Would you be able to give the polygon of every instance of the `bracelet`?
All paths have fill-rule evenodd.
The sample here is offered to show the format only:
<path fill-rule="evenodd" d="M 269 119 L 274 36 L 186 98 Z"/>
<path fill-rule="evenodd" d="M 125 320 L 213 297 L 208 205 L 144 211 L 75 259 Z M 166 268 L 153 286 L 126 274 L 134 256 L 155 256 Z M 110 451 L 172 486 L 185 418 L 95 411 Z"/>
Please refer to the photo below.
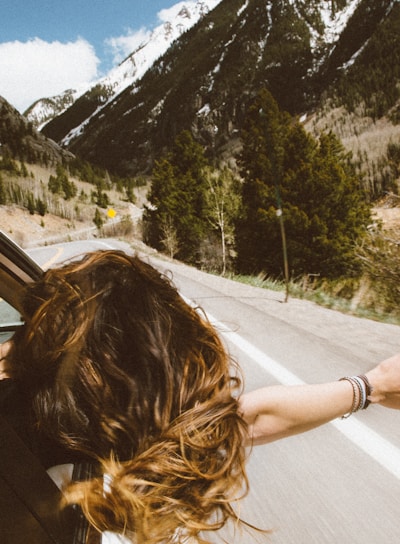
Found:
<path fill-rule="evenodd" d="M 357 376 L 352 377 L 356 382 L 358 387 L 360 396 L 359 403 L 357 410 L 364 409 L 367 398 L 367 395 L 365 383 Z"/>
<path fill-rule="evenodd" d="M 366 409 L 369 405 L 371 401 L 367 399 L 372 394 L 373 389 L 368 379 L 365 375 L 360 375 L 358 376 L 347 377 L 340 378 L 339 382 L 340 381 L 346 380 L 352 385 L 353 391 L 353 399 L 352 406 L 349 412 L 341 417 L 345 419 L 351 415 L 361 409 Z"/>
<path fill-rule="evenodd" d="M 352 385 L 353 391 L 353 402 L 350 411 L 342 416 L 342 419 L 345 419 L 349 417 L 358 410 L 359 401 L 358 400 L 357 395 L 358 389 L 355 381 L 350 377 L 344 377 L 339 380 L 340 381 L 347 381 Z"/>
<path fill-rule="evenodd" d="M 373 392 L 373 388 L 370 383 L 366 375 L 359 375 L 358 378 L 364 382 L 366 390 L 366 397 L 367 397 L 364 404 L 363 409 L 365 409 L 369 406 L 371 402 L 368 398 L 372 393 Z"/>

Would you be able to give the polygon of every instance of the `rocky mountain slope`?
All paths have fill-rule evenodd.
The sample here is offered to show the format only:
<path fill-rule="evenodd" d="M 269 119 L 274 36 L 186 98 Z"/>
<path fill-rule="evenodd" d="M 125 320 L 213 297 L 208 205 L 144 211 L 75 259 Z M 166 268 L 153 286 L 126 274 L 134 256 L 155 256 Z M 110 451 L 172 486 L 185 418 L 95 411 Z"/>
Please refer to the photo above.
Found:
<path fill-rule="evenodd" d="M 343 108 L 346 114 L 369 118 L 374 122 L 384 117 L 394 126 L 398 126 L 400 59 L 400 6 L 397 0 L 378 0 L 372 4 L 369 0 L 313 0 L 223 0 L 201 17 L 195 25 L 173 42 L 164 54 L 154 62 L 144 75 L 111 100 L 107 99 L 102 88 L 93 89 L 76 102 L 65 112 L 44 127 L 43 133 L 85 158 L 122 175 L 133 175 L 148 171 L 159 154 L 168 147 L 180 131 L 190 128 L 196 139 L 206 146 L 210 157 L 229 157 L 239 143 L 240 132 L 249 102 L 261 87 L 268 87 L 281 106 L 293 115 L 314 114 L 325 116 L 326 105 Z M 322 122 L 318 126 L 314 123 L 316 130 L 326 129 Z"/>
<path fill-rule="evenodd" d="M 32 123 L 23 116 L 12 106 L 4 99 L 0 96 L 0 155 L 3 159 L 8 157 L 25 162 L 46 164 L 50 166 L 72 158 L 72 154 L 51 140 L 46 137 L 35 128 Z"/>
<path fill-rule="evenodd" d="M 35 126 L 40 128 L 54 118 L 61 115 L 79 99 L 82 109 L 81 122 L 85 122 L 93 112 L 98 111 L 121 92 L 143 76 L 155 61 L 168 49 L 171 44 L 221 1 L 219 0 L 199 0 L 186 2 L 185 4 L 179 3 L 169 9 L 169 18 L 152 31 L 148 31 L 140 45 L 117 66 L 93 85 L 84 86 L 79 89 L 69 89 L 60 95 L 48 98 L 44 98 L 37 101 L 28 108 L 24 114 Z M 76 118 L 74 122 L 79 122 Z"/>

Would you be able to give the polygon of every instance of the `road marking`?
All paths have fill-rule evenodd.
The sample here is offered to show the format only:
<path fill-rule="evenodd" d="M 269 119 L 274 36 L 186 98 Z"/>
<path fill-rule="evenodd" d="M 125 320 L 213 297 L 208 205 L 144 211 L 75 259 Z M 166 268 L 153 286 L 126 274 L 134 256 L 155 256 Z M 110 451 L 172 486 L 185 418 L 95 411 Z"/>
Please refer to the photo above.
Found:
<path fill-rule="evenodd" d="M 70 247 L 73 245 L 78 247 L 88 241 L 74 241 L 70 242 L 66 242 L 56 246 L 37 247 L 26 251 L 33 258 L 33 254 L 45 249 L 52 249 L 57 251 L 48 261 L 43 264 L 38 263 L 44 271 L 48 269 L 55 264 L 61 264 L 60 259 L 61 256 L 65 251 L 66 246 Z M 116 249 L 115 245 L 107 243 L 103 241 L 94 240 L 90 242 L 95 248 L 95 249 L 99 249 L 103 247 L 107 249 Z M 77 252 L 73 254 L 71 258 L 65 259 L 64 263 L 71 262 L 77 259 L 90 251 L 82 251 L 82 253 Z M 35 258 L 36 262 L 39 261 Z"/>
<path fill-rule="evenodd" d="M 42 265 L 40 266 L 44 269 L 42 270 L 46 270 L 59 259 L 60 255 L 63 253 L 64 249 L 63 247 L 58 247 L 55 255 L 45 263 Z"/>
<path fill-rule="evenodd" d="M 337 419 L 330 423 L 354 444 L 397 478 L 400 479 L 400 449 L 367 426 L 354 418 L 345 420 Z M 288 370 L 282 365 L 268 356 L 259 349 L 238 334 L 231 330 L 207 313 L 209 319 L 222 335 L 247 355 L 256 363 L 284 385 L 303 385 L 306 383 L 297 376 Z"/>

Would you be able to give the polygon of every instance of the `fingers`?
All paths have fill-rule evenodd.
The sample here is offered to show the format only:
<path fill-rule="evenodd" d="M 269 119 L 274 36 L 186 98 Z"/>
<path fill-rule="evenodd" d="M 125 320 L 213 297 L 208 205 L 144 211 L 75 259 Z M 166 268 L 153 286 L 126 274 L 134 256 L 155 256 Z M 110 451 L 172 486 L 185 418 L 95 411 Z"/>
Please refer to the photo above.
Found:
<path fill-rule="evenodd" d="M 372 402 L 379 403 L 384 406 L 394 408 L 400 409 L 400 354 L 396 354 L 378 364 L 377 366 L 367 373 L 367 376 L 370 381 L 373 391 L 369 398 Z"/>
<path fill-rule="evenodd" d="M 5 379 L 10 377 L 10 373 L 9 366 L 7 359 L 7 356 L 10 350 L 11 346 L 11 342 L 9 341 L 2 344 L 0 344 L 0 380 Z"/>

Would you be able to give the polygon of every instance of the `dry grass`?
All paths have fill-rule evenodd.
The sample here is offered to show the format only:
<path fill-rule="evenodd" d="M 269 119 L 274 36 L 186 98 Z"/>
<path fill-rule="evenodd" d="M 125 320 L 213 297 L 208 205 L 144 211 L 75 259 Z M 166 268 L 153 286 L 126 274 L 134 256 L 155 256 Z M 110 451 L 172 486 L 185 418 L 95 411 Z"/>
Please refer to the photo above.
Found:
<path fill-rule="evenodd" d="M 352 153 L 354 161 L 359 164 L 359 171 L 366 176 L 365 186 L 373 194 L 379 191 L 387 161 L 386 157 L 388 145 L 392 143 L 400 143 L 400 125 L 394 125 L 389 119 L 385 118 L 375 121 L 370 117 L 362 116 L 360 105 L 360 112 L 350 113 L 343 107 L 330 108 L 328 104 L 324 109 L 317 112 L 305 120 L 304 127 L 316 137 L 323 132 L 332 131 L 342 142 L 346 150 Z M 397 189 L 400 189 L 400 178 L 397 182 Z"/>
<path fill-rule="evenodd" d="M 53 195 L 47 188 L 50 175 L 56 175 L 55 171 L 36 165 L 26 165 L 29 176 L 24 178 L 8 175 L 2 171 L 2 178 L 5 186 L 11 184 L 18 185 L 22 190 L 31 192 L 35 198 L 39 198 L 47 204 L 47 213 L 43 216 L 36 214 L 32 215 L 20 205 L 0 206 L 0 228 L 20 245 L 25 248 L 30 245 L 82 237 L 90 237 L 96 234 L 96 228 L 93 221 L 96 207 L 91 201 L 91 194 L 96 188 L 92 185 L 70 176 L 70 181 L 74 182 L 78 189 L 77 197 L 67 201 L 58 195 Z M 115 220 L 110 219 L 107 214 L 108 209 L 102 209 L 105 229 L 109 233 L 115 231 L 114 225 L 122 219 L 128 218 L 135 227 L 135 232 L 139 233 L 139 226 L 143 205 L 146 200 L 147 187 L 135 188 L 136 205 L 124 201 L 124 195 L 114 189 L 106 191 L 110 202 L 109 208 L 113 208 L 117 214 Z M 81 191 L 86 195 L 85 200 L 80 197 Z"/>

